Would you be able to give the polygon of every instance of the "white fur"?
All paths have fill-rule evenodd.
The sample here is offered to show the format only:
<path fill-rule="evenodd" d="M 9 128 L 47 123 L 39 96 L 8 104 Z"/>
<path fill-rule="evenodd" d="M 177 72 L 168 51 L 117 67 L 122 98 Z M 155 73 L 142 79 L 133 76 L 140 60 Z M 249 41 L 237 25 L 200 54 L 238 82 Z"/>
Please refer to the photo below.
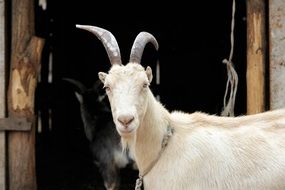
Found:
<path fill-rule="evenodd" d="M 285 109 L 276 110 L 249 116 L 242 116 L 233 118 L 216 116 L 198 112 L 190 114 L 177 111 L 171 113 L 155 99 L 149 88 L 142 86 L 151 81 L 152 75 L 149 66 L 146 72 L 142 66 L 138 64 L 130 63 L 125 66 L 113 66 L 108 74 L 104 73 L 99 74 L 100 78 L 107 87 L 107 93 L 111 105 L 114 122 L 118 131 L 121 136 L 123 145 L 129 148 L 135 159 L 140 172 L 144 171 L 158 155 L 163 137 L 169 125 L 176 129 L 160 159 L 148 174 L 144 178 L 144 190 L 187 190 L 191 189 L 210 190 L 285 190 Z M 117 119 L 121 114 L 129 114 L 136 118 L 126 127 L 122 126 Z"/>

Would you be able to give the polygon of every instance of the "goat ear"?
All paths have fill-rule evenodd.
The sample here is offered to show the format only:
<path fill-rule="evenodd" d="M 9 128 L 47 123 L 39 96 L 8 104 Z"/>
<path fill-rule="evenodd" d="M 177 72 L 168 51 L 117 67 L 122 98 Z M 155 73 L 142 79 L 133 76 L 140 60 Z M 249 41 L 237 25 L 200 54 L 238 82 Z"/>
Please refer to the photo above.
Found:
<path fill-rule="evenodd" d="M 99 72 L 98 75 L 98 76 L 102 83 L 106 82 L 105 81 L 105 77 L 106 79 L 107 74 L 103 72 Z"/>
<path fill-rule="evenodd" d="M 76 97 L 80 103 L 83 103 L 83 98 L 81 94 L 77 92 L 75 92 Z"/>
<path fill-rule="evenodd" d="M 151 83 L 151 82 L 153 78 L 152 71 L 151 67 L 147 66 L 146 71 L 147 76 L 150 83 Z"/>

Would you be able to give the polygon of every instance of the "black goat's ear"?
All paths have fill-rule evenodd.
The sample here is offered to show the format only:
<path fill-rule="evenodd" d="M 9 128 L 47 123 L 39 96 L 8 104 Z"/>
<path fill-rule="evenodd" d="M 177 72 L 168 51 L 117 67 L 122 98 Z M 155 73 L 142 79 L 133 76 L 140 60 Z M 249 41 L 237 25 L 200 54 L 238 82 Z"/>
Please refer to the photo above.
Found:
<path fill-rule="evenodd" d="M 99 71 L 98 76 L 102 83 L 106 82 L 105 81 L 105 79 L 107 75 L 107 73 L 101 72 L 100 73 Z"/>
<path fill-rule="evenodd" d="M 75 93 L 77 100 L 78 98 L 79 103 L 83 103 L 83 98 L 81 94 L 76 92 Z"/>
<path fill-rule="evenodd" d="M 149 81 L 150 84 L 153 78 L 152 71 L 151 67 L 147 66 L 146 71 L 147 76 Z"/>

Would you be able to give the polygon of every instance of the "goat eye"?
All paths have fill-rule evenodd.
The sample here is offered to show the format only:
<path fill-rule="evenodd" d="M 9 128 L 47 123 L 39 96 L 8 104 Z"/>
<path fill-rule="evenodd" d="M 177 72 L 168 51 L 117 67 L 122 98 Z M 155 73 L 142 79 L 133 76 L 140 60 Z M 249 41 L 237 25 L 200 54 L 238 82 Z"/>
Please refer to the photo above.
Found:
<path fill-rule="evenodd" d="M 144 83 L 143 86 L 143 88 L 147 88 L 148 87 L 148 83 Z"/>
<path fill-rule="evenodd" d="M 109 86 L 104 86 L 105 91 L 108 92 L 111 90 Z"/>

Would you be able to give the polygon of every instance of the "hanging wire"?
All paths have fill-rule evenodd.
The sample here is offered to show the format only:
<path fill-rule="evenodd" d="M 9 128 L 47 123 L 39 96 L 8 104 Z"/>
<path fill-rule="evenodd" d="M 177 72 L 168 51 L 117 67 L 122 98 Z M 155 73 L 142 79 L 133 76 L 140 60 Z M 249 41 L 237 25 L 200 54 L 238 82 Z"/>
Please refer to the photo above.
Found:
<path fill-rule="evenodd" d="M 234 19 L 235 13 L 235 9 L 236 7 L 235 0 L 233 0 L 232 9 L 231 31 L 231 48 L 229 58 L 228 60 L 226 59 L 223 60 L 223 63 L 226 64 L 227 68 L 227 72 L 228 78 L 227 80 L 225 93 L 223 103 L 224 106 L 222 111 L 221 114 L 223 116 L 234 116 L 234 111 L 236 94 L 237 90 L 238 82 L 238 76 L 234 68 L 232 60 L 234 48 L 234 29 L 235 17 Z M 229 89 L 230 89 L 230 93 L 228 97 Z M 227 101 L 227 96 L 228 98 L 228 100 Z"/>

